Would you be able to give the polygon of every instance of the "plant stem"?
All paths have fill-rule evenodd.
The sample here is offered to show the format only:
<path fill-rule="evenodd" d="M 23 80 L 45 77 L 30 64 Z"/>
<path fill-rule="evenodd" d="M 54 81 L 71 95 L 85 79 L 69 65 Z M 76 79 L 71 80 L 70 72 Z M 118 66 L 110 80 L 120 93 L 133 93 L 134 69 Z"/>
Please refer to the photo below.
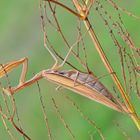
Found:
<path fill-rule="evenodd" d="M 109 73 L 113 73 L 114 71 L 109 62 L 104 52 L 98 39 L 88 19 L 89 18 L 85 18 L 84 23 L 86 27 L 86 28 L 88 31 L 93 43 L 101 58 L 101 59 L 103 62 L 105 66 Z M 127 93 L 124 90 L 116 74 L 112 74 L 111 76 L 118 89 L 119 90 L 122 97 L 128 110 L 131 113 L 129 114 L 139 130 L 140 130 L 140 120 L 137 115 L 133 106 L 128 96 L 127 97 Z"/>

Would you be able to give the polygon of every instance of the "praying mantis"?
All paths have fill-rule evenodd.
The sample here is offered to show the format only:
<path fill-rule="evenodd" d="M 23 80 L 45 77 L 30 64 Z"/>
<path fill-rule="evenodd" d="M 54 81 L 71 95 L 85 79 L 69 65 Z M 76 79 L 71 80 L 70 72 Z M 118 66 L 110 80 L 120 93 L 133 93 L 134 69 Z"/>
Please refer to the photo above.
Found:
<path fill-rule="evenodd" d="M 22 59 L 15 61 L 9 63 L 2 66 L 0 70 L 0 77 L 1 77 L 5 76 L 5 72 L 9 73 L 12 70 L 21 64 L 23 64 L 23 66 L 21 74 L 19 81 L 19 83 L 16 87 L 12 87 L 4 89 L 3 88 L 4 93 L 8 94 L 9 95 L 14 94 L 24 88 L 32 84 L 41 79 L 46 79 L 53 82 L 58 84 L 59 85 L 74 91 L 84 96 L 103 104 L 111 108 L 120 112 L 122 112 L 124 111 L 128 113 L 128 111 L 124 105 L 123 105 L 114 97 L 112 95 L 103 84 L 99 82 L 97 78 L 92 75 L 87 74 L 72 70 L 66 71 L 62 71 L 53 67 L 52 69 L 44 70 L 43 70 L 35 75 L 34 77 L 29 80 L 26 81 L 27 65 L 28 59 L 26 58 L 22 58 Z"/>
<path fill-rule="evenodd" d="M 126 100 L 127 104 L 126 106 L 118 101 L 107 89 L 101 82 L 99 82 L 98 78 L 93 76 L 93 75 L 83 73 L 75 70 L 61 71 L 60 68 L 62 68 L 66 61 L 73 48 L 74 47 L 71 47 L 65 59 L 62 64 L 59 65 L 57 59 L 48 47 L 44 44 L 47 49 L 55 61 L 55 63 L 52 68 L 47 70 L 43 70 L 38 73 L 32 78 L 31 79 L 26 81 L 26 76 L 28 65 L 28 60 L 27 58 L 23 58 L 6 64 L 1 66 L 0 69 L 0 77 L 4 77 L 6 73 L 8 73 L 17 67 L 22 64 L 23 66 L 21 74 L 18 85 L 14 87 L 6 88 L 3 89 L 4 93 L 9 94 L 7 95 L 12 95 L 26 87 L 32 84 L 41 79 L 46 79 L 66 88 L 67 88 L 79 94 L 88 98 L 96 101 L 113 109 L 120 112 L 125 112 L 135 119 L 137 119 L 137 124 L 139 129 L 139 121 L 135 112 L 128 101 L 129 101 L 128 97 L 125 95 L 123 90 L 115 75 L 115 74 L 110 75 L 113 77 L 120 88 Z M 98 51 L 99 52 L 102 59 L 105 63 L 106 66 L 108 66 L 109 73 L 113 73 L 113 70 L 107 60 L 101 48 L 100 49 L 100 44 L 93 31 L 92 28 L 89 28 L 90 24 L 87 17 L 88 17 L 90 7 L 91 7 L 94 1 L 94 0 L 90 1 L 88 0 L 86 1 L 84 6 L 81 5 L 77 0 L 73 0 L 73 4 L 74 3 L 76 8 L 77 8 L 78 13 L 76 13 L 71 10 L 67 8 L 67 10 L 71 12 L 83 20 L 86 25 L 86 27 L 88 30 L 91 37 L 94 41 Z M 57 1 L 53 0 L 48 0 L 48 2 L 53 2 L 60 5 L 60 6 L 65 7 Z M 89 6 L 86 5 L 88 4 Z"/>

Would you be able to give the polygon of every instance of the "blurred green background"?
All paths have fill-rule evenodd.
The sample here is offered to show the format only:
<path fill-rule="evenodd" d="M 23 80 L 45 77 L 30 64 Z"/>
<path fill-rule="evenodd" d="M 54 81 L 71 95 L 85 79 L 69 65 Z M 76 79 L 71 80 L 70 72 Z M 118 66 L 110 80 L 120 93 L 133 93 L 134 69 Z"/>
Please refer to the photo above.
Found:
<path fill-rule="evenodd" d="M 65 99 L 64 95 L 70 95 L 80 108 L 90 119 L 95 121 L 98 127 L 100 127 L 103 133 L 106 140 L 122 140 L 126 139 L 119 130 L 115 126 L 114 121 L 119 123 L 121 128 L 123 128 L 130 137 L 134 140 L 138 139 L 140 135 L 137 129 L 129 117 L 126 115 L 121 114 L 99 104 L 80 96 L 75 94 L 72 92 L 65 89 L 58 91 L 55 90 L 56 86 L 46 80 L 39 81 L 40 86 L 44 99 L 48 116 L 49 123 L 52 135 L 54 140 L 67 140 L 71 139 L 67 131 L 60 121 L 58 116 L 54 108 L 52 101 L 52 96 L 56 101 L 61 113 L 76 137 L 76 139 L 83 140 L 91 139 L 90 136 L 92 135 L 94 139 L 98 140 L 99 137 L 94 128 L 90 125 L 84 120 L 70 103 Z M 47 69 L 51 67 L 53 63 L 53 61 L 48 53 L 43 46 L 43 36 L 41 30 L 40 18 L 39 9 L 39 1 L 32 0 L 28 1 L 27 0 L 21 1 L 16 0 L 10 1 L 6 0 L 0 2 L 0 58 L 0 63 L 4 64 L 10 61 L 16 60 L 23 57 L 28 57 L 29 61 L 29 66 L 28 70 L 27 79 L 33 76 L 33 73 L 36 73 L 43 69 Z M 33 140 L 46 140 L 48 139 L 42 112 L 38 93 L 38 88 L 36 84 L 35 84 L 17 93 L 15 96 L 16 101 L 20 120 L 25 131 Z M 140 21 L 128 16 L 123 13 L 125 24 L 129 30 L 136 45 L 139 46 L 139 42 L 140 30 L 139 25 Z M 140 11 L 139 7 L 140 5 L 140 1 L 136 0 L 132 1 L 130 0 L 128 1 L 121 1 L 119 4 L 127 9 L 131 9 L 130 11 L 139 15 Z M 12 85 L 16 85 L 18 83 L 18 79 L 20 71 L 20 68 L 8 75 Z M 9 140 L 10 138 L 8 134 L 3 125 L 2 120 L 0 120 L 0 140 Z M 101 30 L 105 27 L 98 27 L 99 22 L 95 15 L 94 17 L 95 25 L 99 34 L 104 38 L 104 34 Z M 16 139 L 20 140 L 23 139 L 22 136 L 17 133 L 12 129 L 10 129 L 14 132 Z M 100 65 L 96 58 L 95 60 L 96 70 L 100 69 Z M 71 27 L 65 27 L 70 34 L 71 31 Z M 110 42 L 105 38 L 106 45 Z M 66 15 L 65 19 L 66 21 L 68 17 Z M 57 41 L 56 44 L 60 44 Z M 95 56 L 97 55 L 95 51 Z"/>

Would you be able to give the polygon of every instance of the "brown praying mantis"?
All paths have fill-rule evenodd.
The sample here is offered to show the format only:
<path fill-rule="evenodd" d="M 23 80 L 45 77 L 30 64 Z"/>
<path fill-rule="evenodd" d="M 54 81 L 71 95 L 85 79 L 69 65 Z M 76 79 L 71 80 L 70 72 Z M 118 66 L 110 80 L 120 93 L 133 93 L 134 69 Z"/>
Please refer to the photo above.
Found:
<path fill-rule="evenodd" d="M 26 81 L 26 76 L 28 64 L 28 60 L 27 58 L 23 58 L 19 60 L 11 62 L 1 66 L 0 69 L 0 77 L 6 76 L 5 75 L 5 73 L 9 73 L 11 71 L 15 68 L 22 64 L 23 66 L 21 74 L 18 85 L 14 87 L 6 88 L 3 89 L 4 93 L 10 95 L 15 93 L 32 84 L 41 79 L 46 79 L 66 88 L 67 88 L 77 93 L 90 99 L 94 100 L 115 110 L 121 112 L 125 112 L 130 115 L 136 124 L 139 130 L 140 128 L 140 122 L 130 101 L 128 96 L 125 93 L 116 75 L 117 74 L 111 74 L 112 79 L 114 79 L 114 81 L 119 89 L 121 93 L 125 103 L 125 105 L 123 104 L 114 97 L 104 85 L 100 82 L 99 82 L 98 78 L 92 75 L 76 71 L 76 70 L 68 70 L 63 71 L 59 70 L 65 63 L 71 52 L 73 48 L 73 45 L 69 50 L 69 51 L 62 64 L 58 65 L 58 63 L 57 59 L 53 53 L 50 50 L 44 42 L 45 46 L 53 58 L 54 58 L 55 62 L 54 66 L 50 69 L 46 70 L 43 70 L 38 73 L 32 78 L 31 79 Z M 88 19 L 89 10 L 94 2 L 94 0 L 86 0 L 85 4 L 81 5 L 79 1 L 75 0 L 73 0 L 73 2 L 78 12 L 78 13 L 75 12 L 57 1 L 53 0 L 48 0 L 49 3 L 52 2 L 61 6 L 80 18 L 84 23 L 93 41 L 96 48 L 99 53 L 102 60 L 110 73 L 114 72 L 103 51 L 101 47 L 100 43 L 93 30 Z"/>
<path fill-rule="evenodd" d="M 75 70 L 63 71 L 56 69 L 55 69 L 54 65 L 52 69 L 44 70 L 43 70 L 35 75 L 34 77 L 27 81 L 26 82 L 27 65 L 28 59 L 26 58 L 22 58 L 22 59 L 8 63 L 8 64 L 3 65 L 3 69 L 1 66 L 0 73 L 0 77 L 6 76 L 5 75 L 5 71 L 8 73 L 15 68 L 21 64 L 23 64 L 23 66 L 21 74 L 19 81 L 19 83 L 16 87 L 12 87 L 4 89 L 3 88 L 4 92 L 5 93 L 9 95 L 14 94 L 24 88 L 30 85 L 43 78 L 58 84 L 59 85 L 74 91 L 75 92 L 79 93 L 79 94 L 89 98 L 105 105 L 111 108 L 120 112 L 124 112 L 123 111 L 128 113 L 128 111 L 124 105 L 123 105 L 114 97 L 112 95 L 102 83 L 98 81 L 98 79 L 92 75 L 87 74 L 76 71 Z"/>

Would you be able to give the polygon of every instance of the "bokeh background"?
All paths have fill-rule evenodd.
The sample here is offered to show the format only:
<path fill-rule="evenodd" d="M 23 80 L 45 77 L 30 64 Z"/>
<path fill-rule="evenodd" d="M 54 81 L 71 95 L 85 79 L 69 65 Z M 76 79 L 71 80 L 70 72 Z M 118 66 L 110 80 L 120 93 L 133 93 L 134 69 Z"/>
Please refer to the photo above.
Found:
<path fill-rule="evenodd" d="M 106 107 L 95 102 L 80 96 L 66 89 L 55 91 L 56 85 L 51 83 L 46 80 L 43 80 L 39 82 L 41 90 L 45 103 L 48 116 L 49 123 L 52 135 L 54 140 L 67 140 L 71 139 L 66 129 L 61 122 L 52 102 L 52 97 L 54 98 L 59 108 L 61 113 L 76 137 L 76 139 L 83 140 L 91 139 L 92 140 L 91 136 L 96 140 L 100 139 L 94 128 L 86 122 L 66 99 L 64 95 L 69 95 L 77 104 L 80 108 L 90 119 L 95 121 L 98 127 L 100 127 L 103 133 L 106 140 L 122 140 L 126 139 L 120 131 L 116 127 L 114 122 L 118 122 L 123 130 L 134 140 L 139 139 L 140 135 L 137 129 L 131 120 L 127 115 L 121 114 Z M 43 69 L 47 69 L 51 67 L 53 63 L 53 61 L 48 53 L 43 46 L 43 37 L 41 29 L 40 17 L 39 8 L 39 0 L 21 1 L 16 0 L 10 1 L 6 0 L 0 2 L 0 63 L 4 64 L 10 61 L 16 60 L 23 57 L 27 57 L 29 60 L 29 66 L 28 70 L 27 79 L 33 76 L 33 73 L 36 73 Z M 45 126 L 38 93 L 38 88 L 36 84 L 35 84 L 15 94 L 15 97 L 17 105 L 20 120 L 25 131 L 33 140 L 37 140 L 41 139 L 43 140 L 48 139 L 47 134 L 47 130 Z M 136 45 L 139 47 L 140 28 L 139 27 L 140 21 L 126 15 L 127 14 L 121 13 L 124 17 L 125 24 L 129 30 Z M 140 0 L 133 0 L 135 1 L 128 0 L 119 2 L 119 5 L 128 9 L 134 13 L 140 16 L 140 10 L 139 8 L 140 4 Z M 16 85 L 18 83 L 18 79 L 22 67 L 20 67 L 8 75 L 12 85 Z M 105 28 L 101 26 L 97 27 L 100 23 L 95 15 L 94 17 L 95 25 L 99 34 L 104 38 L 105 45 L 110 44 L 108 40 L 104 35 L 103 29 Z M 2 120 L 0 120 L 0 140 L 9 140 L 10 138 L 8 134 L 3 125 Z M 94 61 L 94 66 L 96 66 L 96 74 L 101 73 L 106 73 L 101 68 L 96 58 Z M 17 140 L 23 139 L 22 136 L 13 130 Z M 70 34 L 71 28 L 64 25 L 64 29 L 65 27 Z M 112 82 L 107 81 L 107 86 L 111 86 Z M 67 13 L 65 19 L 69 21 Z M 53 40 L 58 44 L 60 43 L 55 39 Z M 94 57 L 98 56 L 95 51 Z M 140 115 L 140 109 L 138 108 L 137 110 Z M 114 54 L 112 54 L 112 60 L 116 59 L 113 58 Z M 136 101 L 136 107 L 139 103 Z M 89 63 L 93 63 L 92 59 Z M 65 13 L 62 13 L 64 17 Z"/>

